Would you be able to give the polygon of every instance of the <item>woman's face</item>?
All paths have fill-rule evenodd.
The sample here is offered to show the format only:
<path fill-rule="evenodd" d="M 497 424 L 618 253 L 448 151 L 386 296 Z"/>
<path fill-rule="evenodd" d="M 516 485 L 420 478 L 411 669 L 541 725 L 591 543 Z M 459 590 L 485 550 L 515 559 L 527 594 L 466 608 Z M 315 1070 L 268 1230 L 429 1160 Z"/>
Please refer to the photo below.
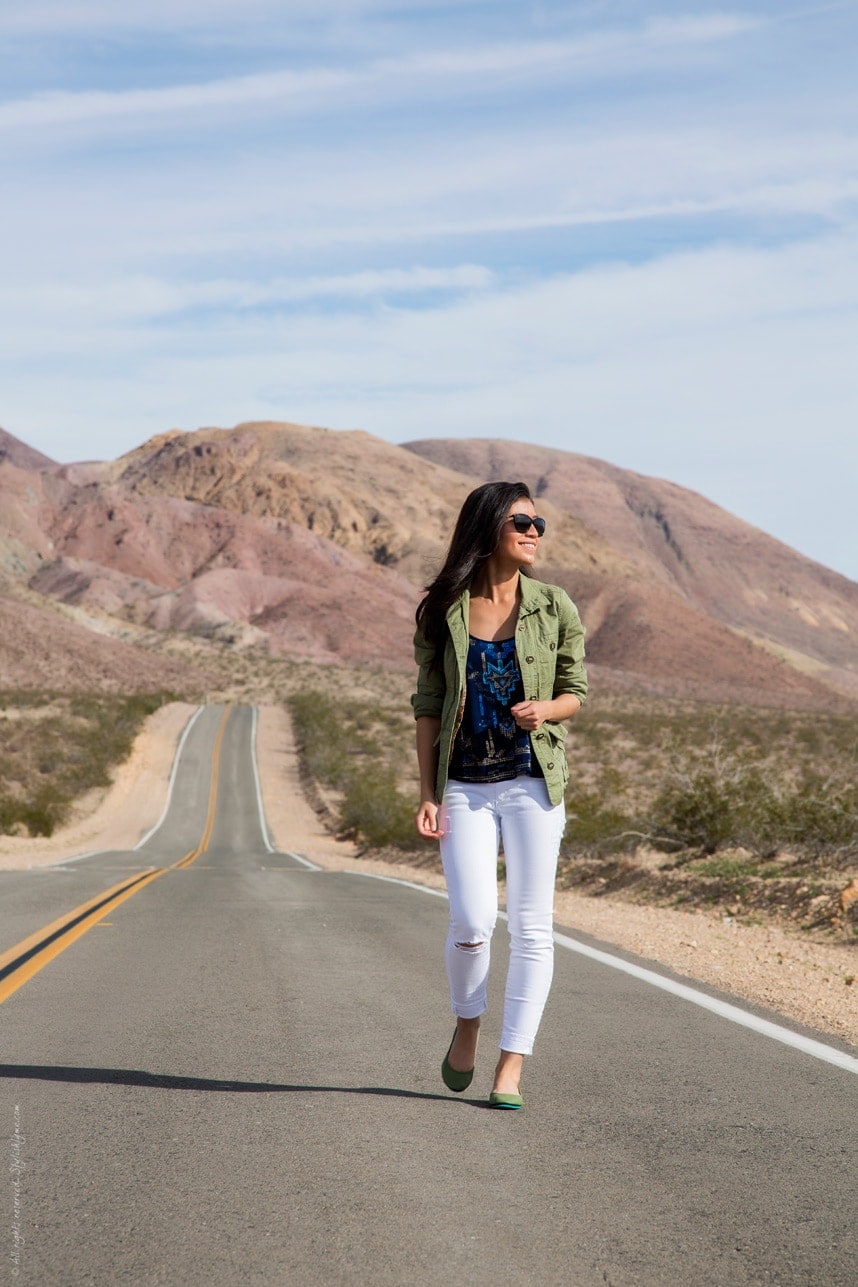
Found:
<path fill-rule="evenodd" d="M 530 526 L 526 532 L 519 532 L 512 520 L 512 515 L 523 514 L 533 517 L 537 512 L 531 500 L 524 498 L 515 501 L 510 505 L 501 532 L 495 556 L 504 561 L 513 562 L 520 566 L 533 564 L 539 547 L 539 537 L 534 527 Z"/>

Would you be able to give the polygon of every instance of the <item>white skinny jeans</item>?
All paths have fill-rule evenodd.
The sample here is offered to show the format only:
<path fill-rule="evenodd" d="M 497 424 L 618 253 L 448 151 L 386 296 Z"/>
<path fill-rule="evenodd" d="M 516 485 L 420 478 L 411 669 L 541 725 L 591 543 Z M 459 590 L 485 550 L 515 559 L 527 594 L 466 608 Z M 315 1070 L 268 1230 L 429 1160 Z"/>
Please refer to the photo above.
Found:
<path fill-rule="evenodd" d="M 448 780 L 442 803 L 440 850 L 450 903 L 450 926 L 446 946 L 446 961 L 453 1013 L 464 1018 L 476 1018 L 486 1010 L 491 939 L 498 913 L 497 863 L 500 839 L 504 847 L 510 952 L 500 1045 L 503 1050 L 530 1055 L 553 977 L 553 904 L 557 859 L 565 822 L 564 804 L 551 805 L 544 780 L 522 775 L 511 781 L 484 784 Z"/>

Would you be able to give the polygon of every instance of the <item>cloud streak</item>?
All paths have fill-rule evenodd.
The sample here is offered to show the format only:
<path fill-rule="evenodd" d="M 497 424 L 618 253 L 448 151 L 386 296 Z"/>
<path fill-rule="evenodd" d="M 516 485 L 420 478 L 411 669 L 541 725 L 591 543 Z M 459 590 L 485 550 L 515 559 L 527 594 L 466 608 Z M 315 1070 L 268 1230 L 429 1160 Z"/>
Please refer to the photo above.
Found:
<path fill-rule="evenodd" d="M 283 0 L 243 0 L 239 10 L 233 0 L 138 0 L 133 4 L 118 4 L 113 0 L 28 0 L 25 4 L 7 6 L 0 13 L 0 30 L 19 35 L 53 35 L 58 32 L 109 33 L 128 31 L 176 31 L 197 30 L 208 32 L 216 25 L 241 27 L 249 23 L 272 22 L 283 16 Z M 386 0 L 288 0 L 289 19 L 357 17 L 394 8 L 420 8 L 420 3 Z"/>
<path fill-rule="evenodd" d="M 0 286 L 0 309 L 16 319 L 16 327 L 25 319 L 51 314 L 56 320 L 75 318 L 79 327 L 84 318 L 91 325 L 168 317 L 203 310 L 233 311 L 239 312 L 323 301 L 367 301 L 436 294 L 457 294 L 487 290 L 494 282 L 494 274 L 480 265 L 463 265 L 450 268 L 434 269 L 417 266 L 406 270 L 394 269 L 298 279 L 275 279 L 266 282 L 220 279 L 182 283 L 149 277 L 125 277 L 101 283 L 67 284 L 52 282 L 37 286 Z"/>
<path fill-rule="evenodd" d="M 174 116 L 250 107 L 331 112 L 348 92 L 373 90 L 376 100 L 439 94 L 449 82 L 473 84 L 476 77 L 484 93 L 492 80 L 567 75 L 586 80 L 608 78 L 635 68 L 642 70 L 687 57 L 690 49 L 739 37 L 760 25 L 755 19 L 717 14 L 711 17 L 651 20 L 641 28 L 593 35 L 575 40 L 535 41 L 460 50 L 444 50 L 379 60 L 358 68 L 330 67 L 278 71 L 222 78 L 208 82 L 114 91 L 50 91 L 0 104 L 0 130 L 18 130 L 60 125 L 112 122 L 135 117 Z"/>

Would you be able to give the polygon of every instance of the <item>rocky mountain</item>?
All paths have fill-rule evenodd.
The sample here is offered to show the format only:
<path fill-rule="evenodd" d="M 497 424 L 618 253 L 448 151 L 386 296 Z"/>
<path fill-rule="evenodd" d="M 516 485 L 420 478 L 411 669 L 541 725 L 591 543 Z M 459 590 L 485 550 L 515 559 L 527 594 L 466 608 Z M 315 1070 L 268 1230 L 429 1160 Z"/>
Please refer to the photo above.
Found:
<path fill-rule="evenodd" d="M 539 574 L 566 587 L 578 603 L 588 629 L 589 655 L 598 684 L 667 694 L 823 708 L 858 693 L 858 586 L 820 567 L 684 489 L 566 452 L 503 442 L 435 440 L 396 447 L 365 434 L 277 423 L 161 435 L 116 461 L 81 466 L 34 465 L 17 453 L 0 461 L 0 574 L 44 601 L 74 606 L 109 631 L 128 624 L 156 631 L 184 631 L 286 655 L 408 668 L 414 606 L 444 551 L 459 504 L 474 484 L 492 477 L 522 477 L 531 484 L 550 523 Z"/>
<path fill-rule="evenodd" d="M 50 459 L 0 428 L 0 461 L 7 460 L 22 469 L 35 470 L 51 468 L 55 463 Z"/>

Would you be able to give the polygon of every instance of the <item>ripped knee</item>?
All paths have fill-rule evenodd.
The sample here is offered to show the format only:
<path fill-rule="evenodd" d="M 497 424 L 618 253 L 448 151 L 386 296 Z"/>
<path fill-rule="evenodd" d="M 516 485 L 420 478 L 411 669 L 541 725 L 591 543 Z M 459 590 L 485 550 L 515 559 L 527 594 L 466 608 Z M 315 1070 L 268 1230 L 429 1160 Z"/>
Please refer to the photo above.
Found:
<path fill-rule="evenodd" d="M 484 940 L 473 942 L 455 942 L 456 949 L 472 954 L 476 954 L 485 948 L 486 944 Z"/>

